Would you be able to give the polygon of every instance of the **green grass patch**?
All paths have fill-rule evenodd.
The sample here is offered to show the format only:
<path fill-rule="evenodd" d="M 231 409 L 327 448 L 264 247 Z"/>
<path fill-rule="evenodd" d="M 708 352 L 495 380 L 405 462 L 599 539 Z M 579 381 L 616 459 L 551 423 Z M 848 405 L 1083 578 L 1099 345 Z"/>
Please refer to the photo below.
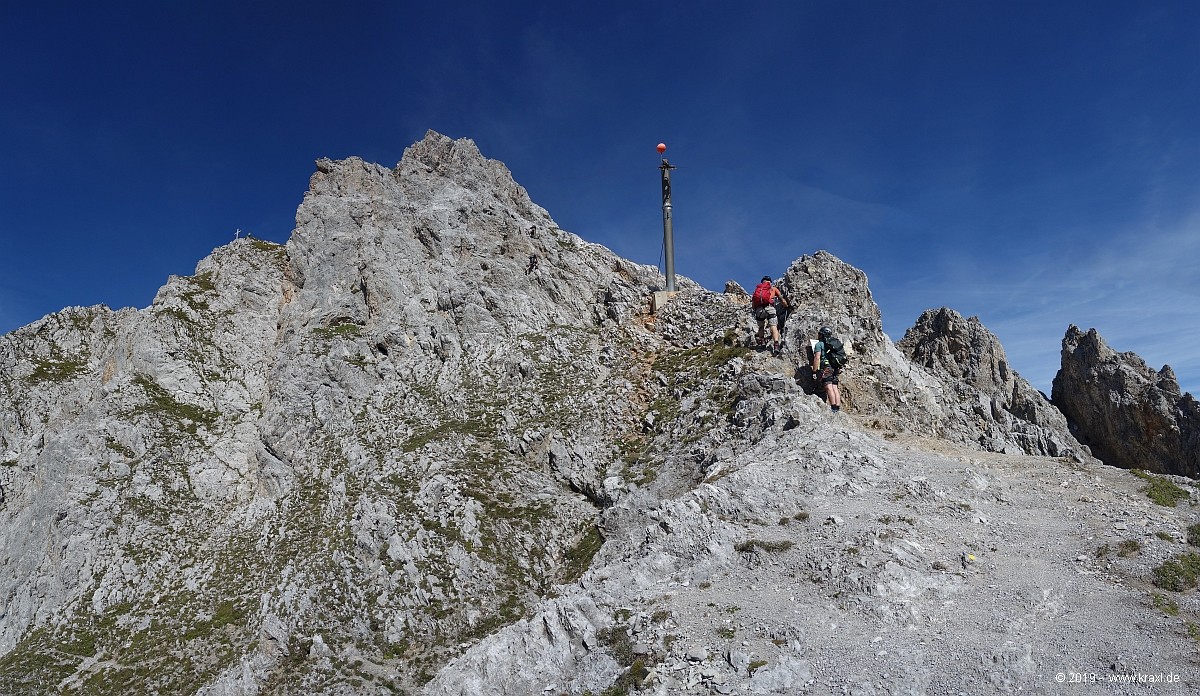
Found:
<path fill-rule="evenodd" d="M 604 538 L 598 528 L 593 525 L 589 525 L 579 542 L 567 550 L 561 572 L 561 578 L 563 583 L 572 583 L 578 580 L 590 566 L 594 556 L 598 553 L 604 542 Z"/>
<path fill-rule="evenodd" d="M 1141 489 L 1153 503 L 1166 507 L 1175 507 L 1179 501 L 1190 498 L 1190 493 L 1166 478 L 1156 476 L 1141 470 L 1133 470 L 1133 474 L 1147 482 Z"/>
<path fill-rule="evenodd" d="M 362 332 L 362 327 L 357 324 L 351 323 L 343 323 L 327 327 L 318 327 L 313 329 L 313 334 L 322 339 L 330 340 L 339 338 L 346 339 L 352 339 L 360 337 Z"/>
<path fill-rule="evenodd" d="M 87 369 L 86 361 L 68 358 L 58 359 L 51 358 L 47 359 L 35 358 L 31 361 L 34 369 L 26 380 L 31 384 L 36 384 L 44 382 L 60 383 L 68 381 Z"/>
<path fill-rule="evenodd" d="M 597 636 L 601 643 L 605 645 L 615 661 L 622 666 L 631 666 L 635 658 L 632 640 L 622 623 L 614 623 L 613 625 L 598 632 Z"/>
<path fill-rule="evenodd" d="M 282 261 L 287 259 L 287 253 L 286 246 L 284 245 L 248 236 L 247 238 L 255 249 L 267 253 L 274 255 L 278 260 Z"/>
<path fill-rule="evenodd" d="M 164 596 L 157 604 L 136 607 L 129 603 L 118 604 L 99 614 L 92 612 L 88 603 L 79 603 L 65 621 L 52 627 L 41 627 L 26 634 L 9 653 L 0 658 L 0 692 L 18 694 L 60 693 L 57 689 L 47 690 L 47 685 L 56 685 L 73 675 L 80 676 L 82 683 L 61 693 L 82 694 L 168 693 L 189 695 L 238 659 L 235 645 L 245 645 L 247 637 L 241 632 L 229 630 L 211 635 L 190 635 L 197 598 L 186 590 Z M 80 663 L 89 658 L 96 658 L 88 672 L 78 674 Z M 219 606 L 216 617 L 223 617 Z"/>
<path fill-rule="evenodd" d="M 723 366 L 735 358 L 753 354 L 753 350 L 743 346 L 716 343 L 683 350 L 666 351 L 658 355 L 652 365 L 652 371 L 662 374 L 667 382 L 660 391 L 660 395 L 647 409 L 657 413 L 656 429 L 667 424 L 679 416 L 680 408 L 677 394 L 691 392 L 703 383 L 716 377 Z M 709 401 L 718 407 L 718 412 L 731 413 L 734 402 L 733 391 L 723 392 L 719 391 L 710 394 Z"/>
<path fill-rule="evenodd" d="M 1119 543 L 1117 549 L 1118 556 L 1123 557 L 1130 557 L 1139 553 L 1142 547 L 1139 541 L 1128 539 Z"/>
<path fill-rule="evenodd" d="M 1200 554 L 1192 553 L 1186 553 L 1165 562 L 1153 570 L 1153 584 L 1158 587 L 1177 592 L 1182 592 L 1196 587 L 1200 582 Z"/>
<path fill-rule="evenodd" d="M 121 443 L 111 436 L 105 436 L 105 444 L 108 449 L 130 459 L 136 458 L 136 453 L 129 447 Z"/>
<path fill-rule="evenodd" d="M 136 374 L 133 379 L 134 383 L 142 389 L 149 402 L 134 408 L 132 413 L 150 415 L 165 421 L 171 421 L 182 430 L 194 436 L 197 432 L 198 426 L 202 425 L 211 430 L 219 418 L 219 413 L 177 400 L 151 377 L 144 374 Z"/>
<path fill-rule="evenodd" d="M 211 271 L 206 271 L 190 278 L 191 282 L 199 292 L 211 293 L 216 291 L 216 286 Z"/>
<path fill-rule="evenodd" d="M 186 278 L 192 288 L 179 294 L 182 300 L 194 311 L 198 313 L 206 312 L 210 306 L 205 296 L 216 293 L 217 288 L 211 270 Z"/>
<path fill-rule="evenodd" d="M 735 550 L 740 553 L 753 552 L 757 549 L 772 553 L 778 553 L 790 549 L 794 546 L 794 542 L 787 540 L 782 540 L 772 541 L 756 539 L 751 539 L 735 545 Z"/>
<path fill-rule="evenodd" d="M 432 442 L 454 437 L 460 438 L 469 437 L 480 439 L 489 439 L 495 436 L 494 429 L 484 419 L 474 420 L 457 420 L 452 419 L 444 421 L 429 429 L 415 433 L 406 440 L 402 446 L 403 452 L 413 452 Z"/>
<path fill-rule="evenodd" d="M 1188 544 L 1194 546 L 1200 546 L 1200 523 L 1191 525 L 1187 528 L 1187 532 L 1186 536 Z"/>
<path fill-rule="evenodd" d="M 362 354 L 357 354 L 353 356 L 344 358 L 344 361 L 361 369 L 366 369 L 373 363 Z"/>
<path fill-rule="evenodd" d="M 643 686 L 650 673 L 644 658 L 635 656 L 632 640 L 619 618 L 613 625 L 598 632 L 597 637 L 618 664 L 626 668 L 613 684 L 602 692 L 600 696 L 624 696 L 639 691 Z"/>
<path fill-rule="evenodd" d="M 1176 616 L 1179 612 L 1178 604 L 1168 597 L 1160 593 L 1153 593 L 1151 599 L 1153 606 L 1168 616 Z"/>

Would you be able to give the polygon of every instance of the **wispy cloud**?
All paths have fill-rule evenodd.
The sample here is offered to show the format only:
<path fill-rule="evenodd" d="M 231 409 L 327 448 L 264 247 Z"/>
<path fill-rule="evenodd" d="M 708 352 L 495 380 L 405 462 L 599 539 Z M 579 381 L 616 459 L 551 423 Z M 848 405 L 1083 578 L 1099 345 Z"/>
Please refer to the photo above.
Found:
<path fill-rule="evenodd" d="M 1200 394 L 1200 303 L 1194 259 L 1200 257 L 1200 215 L 1191 215 L 1170 229 L 1157 229 L 1153 220 L 1140 227 L 1105 237 L 1104 243 L 1092 247 L 1047 249 L 1028 254 L 1015 263 L 1005 264 L 966 252 L 953 263 L 916 281 L 897 283 L 894 301 L 887 298 L 893 288 L 875 289 L 883 304 L 913 309 L 917 298 L 942 298 L 942 303 L 965 314 L 975 314 L 1001 340 L 1012 365 L 1038 388 L 1048 392 L 1060 364 L 1060 342 L 1068 325 L 1096 329 L 1113 350 L 1135 352 L 1156 370 L 1169 363 L 1177 374 L 1182 390 Z"/>

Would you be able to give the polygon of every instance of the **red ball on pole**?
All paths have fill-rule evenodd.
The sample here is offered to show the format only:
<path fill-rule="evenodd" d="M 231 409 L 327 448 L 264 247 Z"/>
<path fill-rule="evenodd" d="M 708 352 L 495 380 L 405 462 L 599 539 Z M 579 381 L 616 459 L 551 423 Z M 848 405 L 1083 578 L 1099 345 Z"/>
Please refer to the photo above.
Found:
<path fill-rule="evenodd" d="M 663 143 L 659 143 L 656 148 L 657 150 L 660 154 L 664 153 L 667 148 L 667 146 Z"/>

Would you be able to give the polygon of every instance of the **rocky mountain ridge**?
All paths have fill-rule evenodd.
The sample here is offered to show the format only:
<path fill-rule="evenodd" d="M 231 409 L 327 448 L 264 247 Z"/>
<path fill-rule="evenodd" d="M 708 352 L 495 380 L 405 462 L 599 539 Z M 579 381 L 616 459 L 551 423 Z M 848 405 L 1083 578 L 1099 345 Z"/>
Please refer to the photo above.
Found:
<path fill-rule="evenodd" d="M 646 303 L 662 276 L 559 228 L 498 162 L 484 158 L 473 143 L 430 133 L 390 169 L 358 160 L 319 160 L 286 246 L 246 238 L 216 250 L 188 277 L 172 277 L 147 309 L 71 308 L 0 338 L 0 445 L 0 691 L 7 693 L 204 693 L 469 693 L 732 692 L 956 693 L 957 684 L 1026 691 L 1054 664 L 1134 666 L 1120 641 L 1167 660 L 1195 660 L 1185 632 L 1198 612 L 1190 595 L 1178 598 L 1175 619 L 1089 652 L 1075 648 L 1061 606 L 1085 601 L 1079 617 L 1099 615 L 1111 600 L 1136 624 L 1152 568 L 1186 540 L 1195 512 L 1119 502 L 1143 481 L 1097 463 L 1053 406 L 1010 369 L 998 341 L 977 322 L 945 309 L 927 312 L 897 345 L 888 340 L 863 273 L 822 251 L 796 259 L 779 282 L 799 307 L 784 329 L 788 348 L 778 358 L 749 349 L 748 297 L 735 286 L 718 295 L 680 278 L 681 293 L 654 315 Z M 797 351 L 822 323 L 834 326 L 853 356 L 843 382 L 848 414 L 824 409 Z M 1141 557 L 1107 560 L 1087 549 L 1144 522 Z M 976 611 L 947 608 L 983 598 L 1010 627 L 1000 648 Z M 975 655 L 981 666 L 953 679 L 936 670 Z M 1044 540 L 1039 524 L 1062 534 L 1044 547 L 1021 547 L 1021 538 Z M 1044 576 L 1017 579 L 1021 564 L 1044 568 Z"/>

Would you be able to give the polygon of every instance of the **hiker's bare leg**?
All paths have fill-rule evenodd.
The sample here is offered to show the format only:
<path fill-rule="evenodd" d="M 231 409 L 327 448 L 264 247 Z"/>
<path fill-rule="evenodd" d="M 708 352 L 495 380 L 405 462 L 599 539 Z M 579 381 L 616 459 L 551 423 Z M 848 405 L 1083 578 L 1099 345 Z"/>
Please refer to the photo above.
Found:
<path fill-rule="evenodd" d="M 840 391 L 837 384 L 829 383 L 825 383 L 826 401 L 832 407 L 836 407 L 840 408 Z"/>

